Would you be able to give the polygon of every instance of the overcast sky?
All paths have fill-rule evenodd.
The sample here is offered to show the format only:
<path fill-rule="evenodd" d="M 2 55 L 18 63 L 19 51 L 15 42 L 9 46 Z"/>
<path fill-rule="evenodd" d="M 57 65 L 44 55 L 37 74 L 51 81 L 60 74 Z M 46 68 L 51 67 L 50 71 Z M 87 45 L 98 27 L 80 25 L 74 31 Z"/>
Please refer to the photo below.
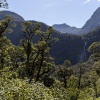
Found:
<path fill-rule="evenodd" d="M 47 25 L 60 24 L 65 23 L 71 26 L 82 27 L 85 23 L 91 16 L 96 9 L 100 6 L 100 0 L 7 0 L 9 4 L 9 8 L 8 10 L 12 11 L 20 15 L 26 20 L 34 20 L 43 22 L 47 24 Z"/>

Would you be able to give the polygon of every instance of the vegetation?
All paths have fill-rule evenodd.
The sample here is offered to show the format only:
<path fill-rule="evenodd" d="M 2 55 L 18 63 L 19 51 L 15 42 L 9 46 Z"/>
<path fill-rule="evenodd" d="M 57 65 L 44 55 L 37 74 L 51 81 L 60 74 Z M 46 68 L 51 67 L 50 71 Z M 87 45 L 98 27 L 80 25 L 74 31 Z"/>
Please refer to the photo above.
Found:
<path fill-rule="evenodd" d="M 100 100 L 100 58 L 100 42 L 94 42 L 88 49 L 89 52 L 91 52 L 91 55 L 87 62 L 81 62 L 75 65 L 71 65 L 71 61 L 65 60 L 63 64 L 57 65 L 55 65 L 54 60 L 50 55 L 50 49 L 52 44 L 56 42 L 57 42 L 58 39 L 54 38 L 51 37 L 51 33 L 52 35 L 54 31 L 51 27 L 48 27 L 46 31 L 42 31 L 41 29 L 41 25 L 38 23 L 27 22 L 23 22 L 22 25 L 23 38 L 20 42 L 20 45 L 16 46 L 12 44 L 10 40 L 5 36 L 5 32 L 10 32 L 12 31 L 8 29 L 9 23 L 11 20 L 10 16 L 5 18 L 5 19 L 0 22 L 0 99 L 3 100 Z M 37 36 L 37 42 L 33 41 L 35 36 Z M 15 27 L 15 23 L 11 26 Z"/>
<path fill-rule="evenodd" d="M 0 7 L 4 8 L 8 8 L 8 4 L 6 0 L 0 0 Z"/>

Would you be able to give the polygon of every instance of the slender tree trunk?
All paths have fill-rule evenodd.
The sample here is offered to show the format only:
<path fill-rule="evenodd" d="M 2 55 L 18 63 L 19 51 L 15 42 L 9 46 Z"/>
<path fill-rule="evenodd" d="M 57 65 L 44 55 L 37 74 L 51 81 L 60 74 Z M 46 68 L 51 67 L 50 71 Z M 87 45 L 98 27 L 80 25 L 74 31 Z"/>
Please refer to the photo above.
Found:
<path fill-rule="evenodd" d="M 31 47 L 30 41 L 28 39 L 28 43 L 27 46 L 28 44 L 26 51 L 27 57 L 26 61 L 27 59 L 26 64 L 26 72 L 29 76 L 30 74 L 30 59 Z"/>
<path fill-rule="evenodd" d="M 81 83 L 81 73 L 79 76 L 78 85 L 78 89 L 80 89 Z"/>
<path fill-rule="evenodd" d="M 64 87 L 67 88 L 67 81 L 65 76 L 64 79 Z"/>
<path fill-rule="evenodd" d="M 29 65 L 29 54 L 27 54 L 26 65 L 26 72 L 28 75 Z"/>
<path fill-rule="evenodd" d="M 43 66 L 44 54 L 44 49 L 41 54 L 41 58 L 42 56 L 40 63 L 38 71 L 36 78 L 36 81 L 38 81 L 40 75 L 42 64 Z"/>
<path fill-rule="evenodd" d="M 82 69 L 80 68 L 79 76 L 78 83 L 78 89 L 80 89 L 81 85 L 82 73 Z"/>
<path fill-rule="evenodd" d="M 1 66 L 3 69 L 4 65 L 4 58 L 2 58 L 1 62 Z"/>
<path fill-rule="evenodd" d="M 93 84 L 95 92 L 95 95 L 97 99 L 98 97 L 97 86 L 95 82 Z"/>

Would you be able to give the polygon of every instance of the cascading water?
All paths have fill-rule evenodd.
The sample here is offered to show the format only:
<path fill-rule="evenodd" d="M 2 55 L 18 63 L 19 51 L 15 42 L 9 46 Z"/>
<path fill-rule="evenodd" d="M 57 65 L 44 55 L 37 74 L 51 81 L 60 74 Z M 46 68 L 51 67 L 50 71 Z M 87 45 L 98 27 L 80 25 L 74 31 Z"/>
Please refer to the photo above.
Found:
<path fill-rule="evenodd" d="M 80 62 L 84 62 L 85 57 L 86 53 L 86 48 L 87 42 L 84 42 L 84 46 L 83 51 L 80 58 Z"/>

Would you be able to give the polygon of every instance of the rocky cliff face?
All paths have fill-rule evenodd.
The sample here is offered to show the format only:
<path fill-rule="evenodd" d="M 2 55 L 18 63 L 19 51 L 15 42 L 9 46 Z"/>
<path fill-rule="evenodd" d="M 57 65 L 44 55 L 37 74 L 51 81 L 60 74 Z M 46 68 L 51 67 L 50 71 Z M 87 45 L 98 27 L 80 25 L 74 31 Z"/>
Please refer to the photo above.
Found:
<path fill-rule="evenodd" d="M 13 12 L 9 11 L 0 11 L 0 20 L 4 19 L 5 16 L 11 16 L 12 17 L 14 21 L 16 21 L 20 22 L 25 21 L 24 18 L 17 14 Z"/>
<path fill-rule="evenodd" d="M 92 30 L 99 26 L 100 26 L 100 6 L 93 14 L 91 17 L 82 28 L 79 32 L 81 34 L 87 33 Z"/>
<path fill-rule="evenodd" d="M 64 23 L 65 24 L 54 24 L 52 27 L 56 30 L 62 33 L 64 33 L 77 34 L 81 29 L 80 28 L 72 27 Z"/>

